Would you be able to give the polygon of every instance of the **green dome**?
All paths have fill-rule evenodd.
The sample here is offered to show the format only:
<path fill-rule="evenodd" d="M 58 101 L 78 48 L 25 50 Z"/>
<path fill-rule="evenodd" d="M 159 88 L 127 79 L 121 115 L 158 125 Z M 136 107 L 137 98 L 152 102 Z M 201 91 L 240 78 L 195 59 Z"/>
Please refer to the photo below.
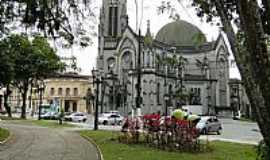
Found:
<path fill-rule="evenodd" d="M 166 25 L 160 29 L 156 36 L 156 40 L 162 42 L 166 44 L 177 46 L 189 46 L 198 45 L 202 44 L 206 42 L 206 38 L 205 36 L 200 29 L 193 25 L 185 21 L 181 20 L 177 20 Z"/>

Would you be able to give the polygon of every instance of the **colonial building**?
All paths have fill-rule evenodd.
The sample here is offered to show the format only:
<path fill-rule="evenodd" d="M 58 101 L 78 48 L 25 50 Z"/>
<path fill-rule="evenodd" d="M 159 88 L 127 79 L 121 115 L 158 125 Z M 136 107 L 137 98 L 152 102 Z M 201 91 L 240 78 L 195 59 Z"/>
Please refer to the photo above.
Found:
<path fill-rule="evenodd" d="M 33 84 L 31 92 L 31 86 L 29 86 L 28 96 L 26 103 L 26 109 L 27 113 L 33 113 L 31 114 L 37 113 L 40 102 L 44 105 L 54 107 L 55 110 L 59 110 L 60 107 L 66 112 L 84 112 L 93 113 L 93 90 L 92 86 L 93 86 L 90 76 L 86 76 L 73 73 L 64 73 L 62 74 L 57 74 L 53 77 L 45 80 L 42 82 L 44 83 L 42 89 L 39 85 L 42 83 Z M 12 111 L 21 112 L 22 101 L 22 97 L 20 91 L 16 88 L 11 86 L 11 94 L 8 102 L 11 107 Z M 3 104 L 3 99 L 2 102 L 2 109 L 4 109 Z"/>
<path fill-rule="evenodd" d="M 89 102 L 90 95 L 92 95 L 92 83 L 90 77 L 91 76 L 86 76 L 71 73 L 67 73 L 63 74 L 59 74 L 52 78 L 44 80 L 46 88 L 45 86 L 44 102 L 48 104 L 54 104 L 57 106 L 61 107 L 66 112 L 85 112 L 92 113 L 93 109 L 91 99 Z"/>
<path fill-rule="evenodd" d="M 112 0 L 114 1 L 103 0 L 103 3 L 100 14 L 99 35 L 99 53 L 97 59 L 97 69 L 103 73 L 105 83 L 101 87 L 101 97 L 103 98 L 101 102 L 102 110 L 106 110 L 117 109 L 126 113 L 130 112 L 136 105 L 138 70 L 141 74 L 140 97 L 142 97 L 142 101 L 141 105 L 142 113 L 149 113 L 159 111 L 165 112 L 168 108 L 172 108 L 185 105 L 190 111 L 202 114 L 209 114 L 218 111 L 226 110 L 230 105 L 229 84 L 229 74 L 228 49 L 221 33 L 215 41 L 207 42 L 205 36 L 199 28 L 183 20 L 176 20 L 162 27 L 154 39 L 151 35 L 150 21 L 148 21 L 147 32 L 144 36 L 140 36 L 132 30 L 128 23 L 127 6 L 127 0 Z M 108 78 L 114 75 L 115 78 Z"/>

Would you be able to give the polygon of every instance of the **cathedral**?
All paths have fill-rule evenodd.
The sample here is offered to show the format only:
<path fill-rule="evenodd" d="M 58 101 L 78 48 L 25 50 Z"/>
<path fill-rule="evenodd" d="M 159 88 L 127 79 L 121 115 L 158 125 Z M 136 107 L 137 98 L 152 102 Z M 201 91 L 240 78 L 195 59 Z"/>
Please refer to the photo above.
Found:
<path fill-rule="evenodd" d="M 99 107 L 102 112 L 113 110 L 118 110 L 125 115 L 131 112 L 131 110 L 136 108 L 136 103 L 137 97 L 140 97 L 140 106 L 142 114 L 152 113 L 159 111 L 164 113 L 180 107 L 184 108 L 191 112 L 202 115 L 221 113 L 226 112 L 230 107 L 229 80 L 229 55 L 228 48 L 221 33 L 215 41 L 208 42 L 205 36 L 199 28 L 183 20 L 178 19 L 162 27 L 155 36 L 151 35 L 150 21 L 148 21 L 146 34 L 142 35 L 135 33 L 129 25 L 127 11 L 127 0 L 103 0 L 100 16 L 99 33 L 99 42 L 97 62 L 97 68 L 102 76 L 103 80 L 100 86 L 100 100 Z M 141 75 L 138 80 L 138 73 Z"/>

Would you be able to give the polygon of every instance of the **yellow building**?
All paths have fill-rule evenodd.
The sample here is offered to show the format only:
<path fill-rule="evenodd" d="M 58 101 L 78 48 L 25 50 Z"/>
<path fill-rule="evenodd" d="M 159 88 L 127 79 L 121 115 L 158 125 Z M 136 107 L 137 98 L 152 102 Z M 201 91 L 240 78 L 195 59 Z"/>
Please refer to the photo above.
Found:
<path fill-rule="evenodd" d="M 43 99 L 43 104 L 45 103 L 50 104 L 54 104 L 61 107 L 66 112 L 85 112 L 92 113 L 93 109 L 92 102 L 87 100 L 88 98 L 89 100 L 89 95 L 92 95 L 92 84 L 90 76 L 78 75 L 79 74 L 69 73 L 64 73 L 66 74 L 61 74 L 57 75 L 53 78 L 47 79 L 43 82 L 45 82 L 45 91 Z"/>

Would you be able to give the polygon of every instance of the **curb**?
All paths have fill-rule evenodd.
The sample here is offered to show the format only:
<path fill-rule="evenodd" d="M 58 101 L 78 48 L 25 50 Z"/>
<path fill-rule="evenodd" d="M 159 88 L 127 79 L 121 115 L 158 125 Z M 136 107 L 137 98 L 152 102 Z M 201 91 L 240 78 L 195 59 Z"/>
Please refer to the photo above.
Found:
<path fill-rule="evenodd" d="M 100 148 L 93 139 L 89 138 L 88 136 L 82 135 L 80 135 L 94 145 L 95 149 L 96 148 L 98 152 L 97 155 L 98 153 L 98 159 L 100 160 L 104 160 L 103 155 Z"/>
<path fill-rule="evenodd" d="M 239 140 L 230 139 L 222 138 L 210 138 L 208 137 L 208 141 L 211 141 L 209 142 L 214 141 L 228 142 L 233 143 L 243 144 L 252 145 L 258 145 L 258 142 L 249 141 Z M 205 137 L 203 137 L 198 139 L 202 140 L 206 140 L 207 138 Z"/>
<path fill-rule="evenodd" d="M 8 132 L 9 130 L 9 135 L 4 141 L 0 141 L 0 145 L 3 145 L 9 141 L 13 136 L 13 135 L 9 129 Z"/>

